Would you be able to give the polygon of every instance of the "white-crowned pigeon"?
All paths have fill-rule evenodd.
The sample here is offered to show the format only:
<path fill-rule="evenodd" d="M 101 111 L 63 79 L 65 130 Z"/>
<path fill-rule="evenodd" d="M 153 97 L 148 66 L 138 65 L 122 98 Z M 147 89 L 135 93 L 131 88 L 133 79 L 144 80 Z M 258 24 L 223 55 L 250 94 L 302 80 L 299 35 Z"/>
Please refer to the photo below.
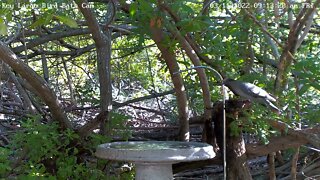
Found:
<path fill-rule="evenodd" d="M 274 98 L 267 92 L 261 88 L 253 84 L 236 80 L 230 79 L 228 78 L 224 80 L 224 84 L 235 94 L 243 98 L 248 99 L 254 102 L 264 105 L 268 107 L 274 112 L 278 113 L 279 114 L 281 113 L 280 109 L 271 102 L 276 102 L 276 99 Z"/>

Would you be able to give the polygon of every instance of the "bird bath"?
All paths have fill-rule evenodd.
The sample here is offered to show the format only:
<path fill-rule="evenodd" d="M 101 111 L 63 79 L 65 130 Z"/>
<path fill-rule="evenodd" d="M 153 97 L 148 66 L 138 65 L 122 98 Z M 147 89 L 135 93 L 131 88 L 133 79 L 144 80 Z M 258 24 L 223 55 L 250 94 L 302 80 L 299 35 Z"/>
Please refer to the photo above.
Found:
<path fill-rule="evenodd" d="M 174 163 L 190 161 L 212 159 L 215 155 L 215 154 L 211 145 L 205 143 L 191 142 L 162 141 L 161 141 L 137 141 L 133 142 L 117 142 L 102 144 L 97 147 L 96 156 L 99 158 L 113 160 L 132 162 L 136 164 L 136 180 L 169 180 L 173 179 L 172 166 Z"/>

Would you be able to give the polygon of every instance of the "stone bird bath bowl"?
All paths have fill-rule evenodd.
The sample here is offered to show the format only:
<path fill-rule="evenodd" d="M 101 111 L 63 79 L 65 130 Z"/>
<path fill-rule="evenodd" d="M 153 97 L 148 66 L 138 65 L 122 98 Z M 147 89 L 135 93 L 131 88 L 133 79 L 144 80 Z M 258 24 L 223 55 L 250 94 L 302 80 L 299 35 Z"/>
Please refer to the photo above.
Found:
<path fill-rule="evenodd" d="M 193 142 L 164 141 L 163 141 L 135 141 L 131 142 L 117 142 L 102 144 L 98 146 L 95 154 L 98 158 L 121 161 L 132 162 L 136 164 L 136 180 L 169 180 L 173 179 L 172 166 L 174 163 L 191 161 L 211 159 L 215 156 L 215 154 L 211 145 L 205 143 Z"/>

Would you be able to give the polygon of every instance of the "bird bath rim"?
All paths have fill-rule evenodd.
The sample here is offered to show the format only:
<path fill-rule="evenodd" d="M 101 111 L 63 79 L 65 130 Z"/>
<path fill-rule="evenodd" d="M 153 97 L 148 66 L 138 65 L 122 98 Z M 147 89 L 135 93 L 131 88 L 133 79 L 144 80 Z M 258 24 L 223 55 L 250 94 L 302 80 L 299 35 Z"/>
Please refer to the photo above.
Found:
<path fill-rule="evenodd" d="M 125 161 L 131 162 L 152 163 L 175 163 L 183 161 L 188 161 L 203 160 L 213 158 L 215 154 L 211 145 L 205 143 L 195 142 L 164 141 L 131 141 L 129 142 L 116 142 L 103 144 L 99 145 L 96 152 L 96 156 L 100 158 L 112 160 Z"/>

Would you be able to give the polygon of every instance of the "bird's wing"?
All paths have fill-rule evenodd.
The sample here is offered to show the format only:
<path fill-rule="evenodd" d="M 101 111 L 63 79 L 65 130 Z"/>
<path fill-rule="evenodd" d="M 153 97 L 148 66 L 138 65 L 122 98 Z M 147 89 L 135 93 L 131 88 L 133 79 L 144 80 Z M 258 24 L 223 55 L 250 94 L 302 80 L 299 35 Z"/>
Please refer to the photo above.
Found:
<path fill-rule="evenodd" d="M 250 95 L 251 96 L 255 98 L 265 98 L 269 100 L 269 101 L 276 102 L 276 99 L 269 95 L 269 93 L 255 85 L 250 83 L 244 83 L 248 88 L 248 92 Z"/>
<path fill-rule="evenodd" d="M 228 80 L 228 78 L 225 82 L 225 85 L 234 93 L 241 96 L 241 97 L 246 98 L 250 100 L 252 100 L 270 108 L 273 111 L 279 114 L 281 113 L 281 110 L 271 102 L 276 102 L 276 99 L 274 98 L 267 92 L 261 88 L 253 84 L 239 81 L 232 80 Z"/>

